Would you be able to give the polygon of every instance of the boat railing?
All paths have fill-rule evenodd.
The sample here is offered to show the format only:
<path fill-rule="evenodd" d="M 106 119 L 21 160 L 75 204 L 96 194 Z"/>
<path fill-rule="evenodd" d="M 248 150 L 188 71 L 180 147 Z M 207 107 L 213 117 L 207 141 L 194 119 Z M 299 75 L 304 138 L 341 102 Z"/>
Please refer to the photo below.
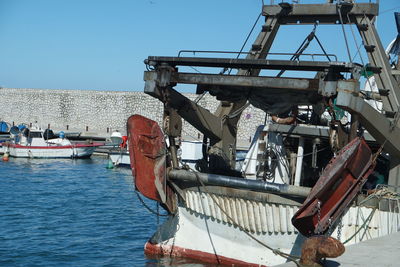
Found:
<path fill-rule="evenodd" d="M 260 52 L 250 52 L 236 51 L 232 51 L 202 50 L 180 50 L 178 53 L 178 57 L 182 57 L 182 54 L 189 53 L 195 56 L 199 54 L 229 54 L 233 55 L 248 54 L 257 54 Z M 330 57 L 334 58 L 336 62 L 337 61 L 338 61 L 337 55 L 333 54 L 308 53 L 282 53 L 272 52 L 267 54 L 267 56 L 294 56 L 298 57 L 303 56 L 310 57 L 313 62 L 315 58 L 324 57 L 322 58 Z"/>
<path fill-rule="evenodd" d="M 320 4 L 324 3 L 325 4 L 327 3 L 346 2 L 346 1 L 346 0 L 341 0 L 342 1 L 336 0 L 306 0 L 308 1 L 300 0 L 291 0 L 290 3 L 293 4 L 300 4 L 304 3 L 311 4 Z M 271 5 L 278 4 L 282 2 L 281 0 L 268 0 L 264 2 L 267 6 L 267 4 Z M 380 0 L 357 0 L 357 3 L 379 3 Z M 354 1 L 348 0 L 347 1 L 350 2 L 352 2 Z"/>

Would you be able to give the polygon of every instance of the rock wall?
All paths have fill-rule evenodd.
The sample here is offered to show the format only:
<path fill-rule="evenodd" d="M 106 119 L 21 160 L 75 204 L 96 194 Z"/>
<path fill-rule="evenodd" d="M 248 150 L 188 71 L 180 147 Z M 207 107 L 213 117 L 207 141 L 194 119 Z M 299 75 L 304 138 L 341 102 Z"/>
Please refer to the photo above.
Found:
<path fill-rule="evenodd" d="M 55 130 L 66 130 L 73 131 L 97 133 L 103 135 L 107 133 L 107 127 L 109 132 L 116 130 L 124 132 L 127 118 L 133 114 L 140 114 L 161 123 L 163 107 L 161 102 L 154 98 L 141 92 L 102 91 L 84 90 L 66 90 L 32 89 L 0 88 L 0 119 L 12 123 L 19 124 L 21 123 L 32 124 L 36 123 L 42 127 L 47 127 L 50 123 L 50 127 Z M 248 140 L 252 137 L 257 126 L 263 123 L 264 119 L 264 112 L 251 106 L 242 113 L 242 117 L 239 126 L 238 139 L 243 140 Z M 198 103 L 214 113 L 219 103 L 210 95 L 205 95 Z M 184 122 L 183 135 L 192 137 L 197 139 L 200 133 L 188 123 Z M 198 96 L 194 94 L 186 94 L 190 99 L 194 99 Z"/>

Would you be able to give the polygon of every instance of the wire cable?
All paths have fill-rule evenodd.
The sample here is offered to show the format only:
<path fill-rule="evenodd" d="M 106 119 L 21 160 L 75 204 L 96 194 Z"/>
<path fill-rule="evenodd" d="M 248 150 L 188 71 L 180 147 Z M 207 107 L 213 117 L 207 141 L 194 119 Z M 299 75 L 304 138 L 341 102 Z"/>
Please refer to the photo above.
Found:
<path fill-rule="evenodd" d="M 352 63 L 352 59 L 349 47 L 347 38 L 345 30 L 342 16 L 341 11 L 341 5 L 339 4 L 337 4 L 337 9 L 339 14 L 339 18 L 341 23 L 342 31 L 344 36 L 346 47 L 347 52 L 350 62 L 351 63 Z"/>
<path fill-rule="evenodd" d="M 356 38 L 350 19 L 349 14 L 347 14 L 347 19 L 350 25 L 350 29 L 353 37 L 354 42 L 357 48 L 357 52 L 356 55 L 358 54 L 360 58 L 361 62 L 363 66 L 363 70 L 366 75 L 366 69 L 365 65 L 360 49 L 362 45 L 362 42 L 359 46 L 356 39 Z M 382 112 L 384 110 L 379 108 L 377 103 L 380 102 L 375 98 L 374 94 L 371 93 L 371 98 L 374 100 L 376 108 L 379 112 Z M 366 76 L 367 81 L 372 93 L 372 85 L 370 80 L 368 76 L 367 78 Z"/>
<path fill-rule="evenodd" d="M 247 43 L 256 26 L 257 25 L 259 20 L 262 15 L 262 13 L 260 13 L 257 18 L 251 29 L 244 42 L 236 58 L 240 58 L 239 57 L 243 51 L 245 46 Z M 231 68 L 228 73 L 229 74 L 231 73 L 232 69 L 233 68 Z"/>

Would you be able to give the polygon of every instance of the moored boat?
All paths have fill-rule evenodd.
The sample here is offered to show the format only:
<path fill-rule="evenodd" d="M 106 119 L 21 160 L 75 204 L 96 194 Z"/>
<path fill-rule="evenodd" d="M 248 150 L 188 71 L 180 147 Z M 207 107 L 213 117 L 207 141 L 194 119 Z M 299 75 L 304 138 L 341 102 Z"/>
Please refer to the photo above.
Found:
<path fill-rule="evenodd" d="M 87 158 L 91 156 L 97 147 L 103 145 L 103 143 L 74 143 L 64 137 L 63 133 L 60 134 L 58 138 L 54 138 L 54 134 L 50 129 L 43 130 L 39 128 L 25 128 L 21 131 L 16 128 L 10 130 L 14 137 L 12 141 L 3 144 L 5 153 L 8 153 L 11 157 L 24 158 Z"/>
<path fill-rule="evenodd" d="M 342 1 L 338 4 L 330 2 L 322 4 L 295 4 L 263 5 L 265 23 L 246 58 L 164 57 L 150 56 L 145 62 L 149 71 L 145 72 L 145 92 L 164 103 L 164 120 L 161 127 L 155 122 L 139 115 L 133 115 L 128 120 L 129 149 L 136 189 L 146 197 L 159 203 L 169 216 L 145 245 L 145 252 L 149 254 L 195 258 L 209 263 L 254 266 L 273 266 L 289 260 L 298 260 L 304 240 L 321 235 L 334 237 L 346 245 L 360 242 L 399 231 L 400 223 L 399 205 L 400 165 L 399 120 L 400 96 L 398 64 L 390 64 L 373 24 L 378 13 L 378 3 L 355 3 L 351 1 Z M 355 25 L 360 33 L 370 65 L 333 61 L 334 56 L 324 53 L 322 61 L 300 60 L 300 56 L 315 37 L 314 29 L 290 60 L 266 59 L 280 25 L 325 24 L 335 25 L 339 23 Z M 241 171 L 235 170 L 238 121 L 243 110 L 250 104 L 266 112 L 266 124 L 258 128 Z M 179 165 L 178 144 L 182 134 L 182 118 L 204 134 L 202 156 L 194 169 Z M 197 84 L 197 94 L 208 92 L 222 102 L 214 114 L 174 89 L 176 84 Z M 374 76 L 378 91 L 367 95 L 360 87 L 359 78 L 368 71 Z M 223 68 L 222 72 L 190 73 L 178 70 L 187 67 Z M 371 97 L 382 104 L 383 110 L 377 110 L 367 102 Z M 279 74 L 273 77 L 260 76 L 262 70 L 277 70 Z M 286 71 L 298 72 L 294 78 L 281 76 Z M 237 69 L 237 75 L 223 74 L 226 69 Z"/>
<path fill-rule="evenodd" d="M 127 149 L 127 136 L 123 136 L 119 131 L 116 131 L 111 134 L 110 138 L 111 142 L 114 147 L 109 150 L 108 155 L 109 159 L 111 162 L 112 166 L 126 167 L 130 167 L 130 159 L 129 152 Z"/>
<path fill-rule="evenodd" d="M 128 143 L 126 137 L 119 132 L 113 132 L 110 137 L 112 144 L 114 144 L 115 148 L 113 148 L 108 152 L 108 156 L 113 166 L 124 167 L 131 167 L 129 151 L 127 147 Z M 181 165 L 186 165 L 189 167 L 194 169 L 197 162 L 199 160 L 202 158 L 202 141 L 182 140 L 180 143 L 180 149 L 179 147 L 180 161 Z"/>

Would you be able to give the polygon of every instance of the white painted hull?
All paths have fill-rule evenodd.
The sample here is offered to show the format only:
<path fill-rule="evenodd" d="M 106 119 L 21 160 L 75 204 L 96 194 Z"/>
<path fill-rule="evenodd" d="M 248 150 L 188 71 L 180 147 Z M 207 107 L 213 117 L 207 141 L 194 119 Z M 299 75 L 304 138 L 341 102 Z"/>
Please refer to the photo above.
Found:
<path fill-rule="evenodd" d="M 187 164 L 191 169 L 195 169 L 196 161 L 202 158 L 202 142 L 198 141 L 181 141 L 181 152 L 182 150 L 181 159 L 182 163 Z M 109 152 L 109 158 L 112 162 L 114 166 L 130 167 L 130 157 L 128 151 L 122 151 L 118 152 Z"/>
<path fill-rule="evenodd" d="M 145 246 L 146 253 L 153 254 L 159 254 L 195 258 L 215 263 L 219 261 L 226 264 L 274 266 L 286 262 L 284 258 L 275 254 L 252 239 L 235 225 L 236 223 L 257 239 L 269 246 L 289 254 L 300 256 L 300 249 L 305 237 L 298 233 L 291 223 L 291 218 L 298 208 L 298 206 L 251 201 L 238 198 L 216 196 L 219 204 L 235 222 L 234 224 L 220 209 L 208 194 L 189 191 L 186 195 L 186 207 L 180 206 L 178 212 L 178 216 L 169 219 Z M 366 230 L 361 231 L 345 245 L 357 243 L 369 239 L 397 232 L 400 225 L 400 218 L 399 213 L 389 212 L 376 210 Z M 353 206 L 342 218 L 341 242 L 345 241 L 354 234 L 371 212 L 372 208 L 359 207 Z M 331 236 L 337 238 L 337 228 Z"/>
<path fill-rule="evenodd" d="M 130 167 L 130 157 L 129 152 L 125 152 L 127 151 L 123 152 L 113 152 L 109 153 L 109 158 L 112 162 L 114 166 L 126 167 Z"/>
<path fill-rule="evenodd" d="M 93 153 L 97 146 L 67 146 L 63 147 L 61 146 L 53 147 L 49 146 L 48 148 L 43 147 L 25 146 L 27 147 L 21 146 L 14 146 L 10 145 L 7 149 L 8 152 L 11 157 L 22 158 L 81 158 L 90 157 Z"/>

